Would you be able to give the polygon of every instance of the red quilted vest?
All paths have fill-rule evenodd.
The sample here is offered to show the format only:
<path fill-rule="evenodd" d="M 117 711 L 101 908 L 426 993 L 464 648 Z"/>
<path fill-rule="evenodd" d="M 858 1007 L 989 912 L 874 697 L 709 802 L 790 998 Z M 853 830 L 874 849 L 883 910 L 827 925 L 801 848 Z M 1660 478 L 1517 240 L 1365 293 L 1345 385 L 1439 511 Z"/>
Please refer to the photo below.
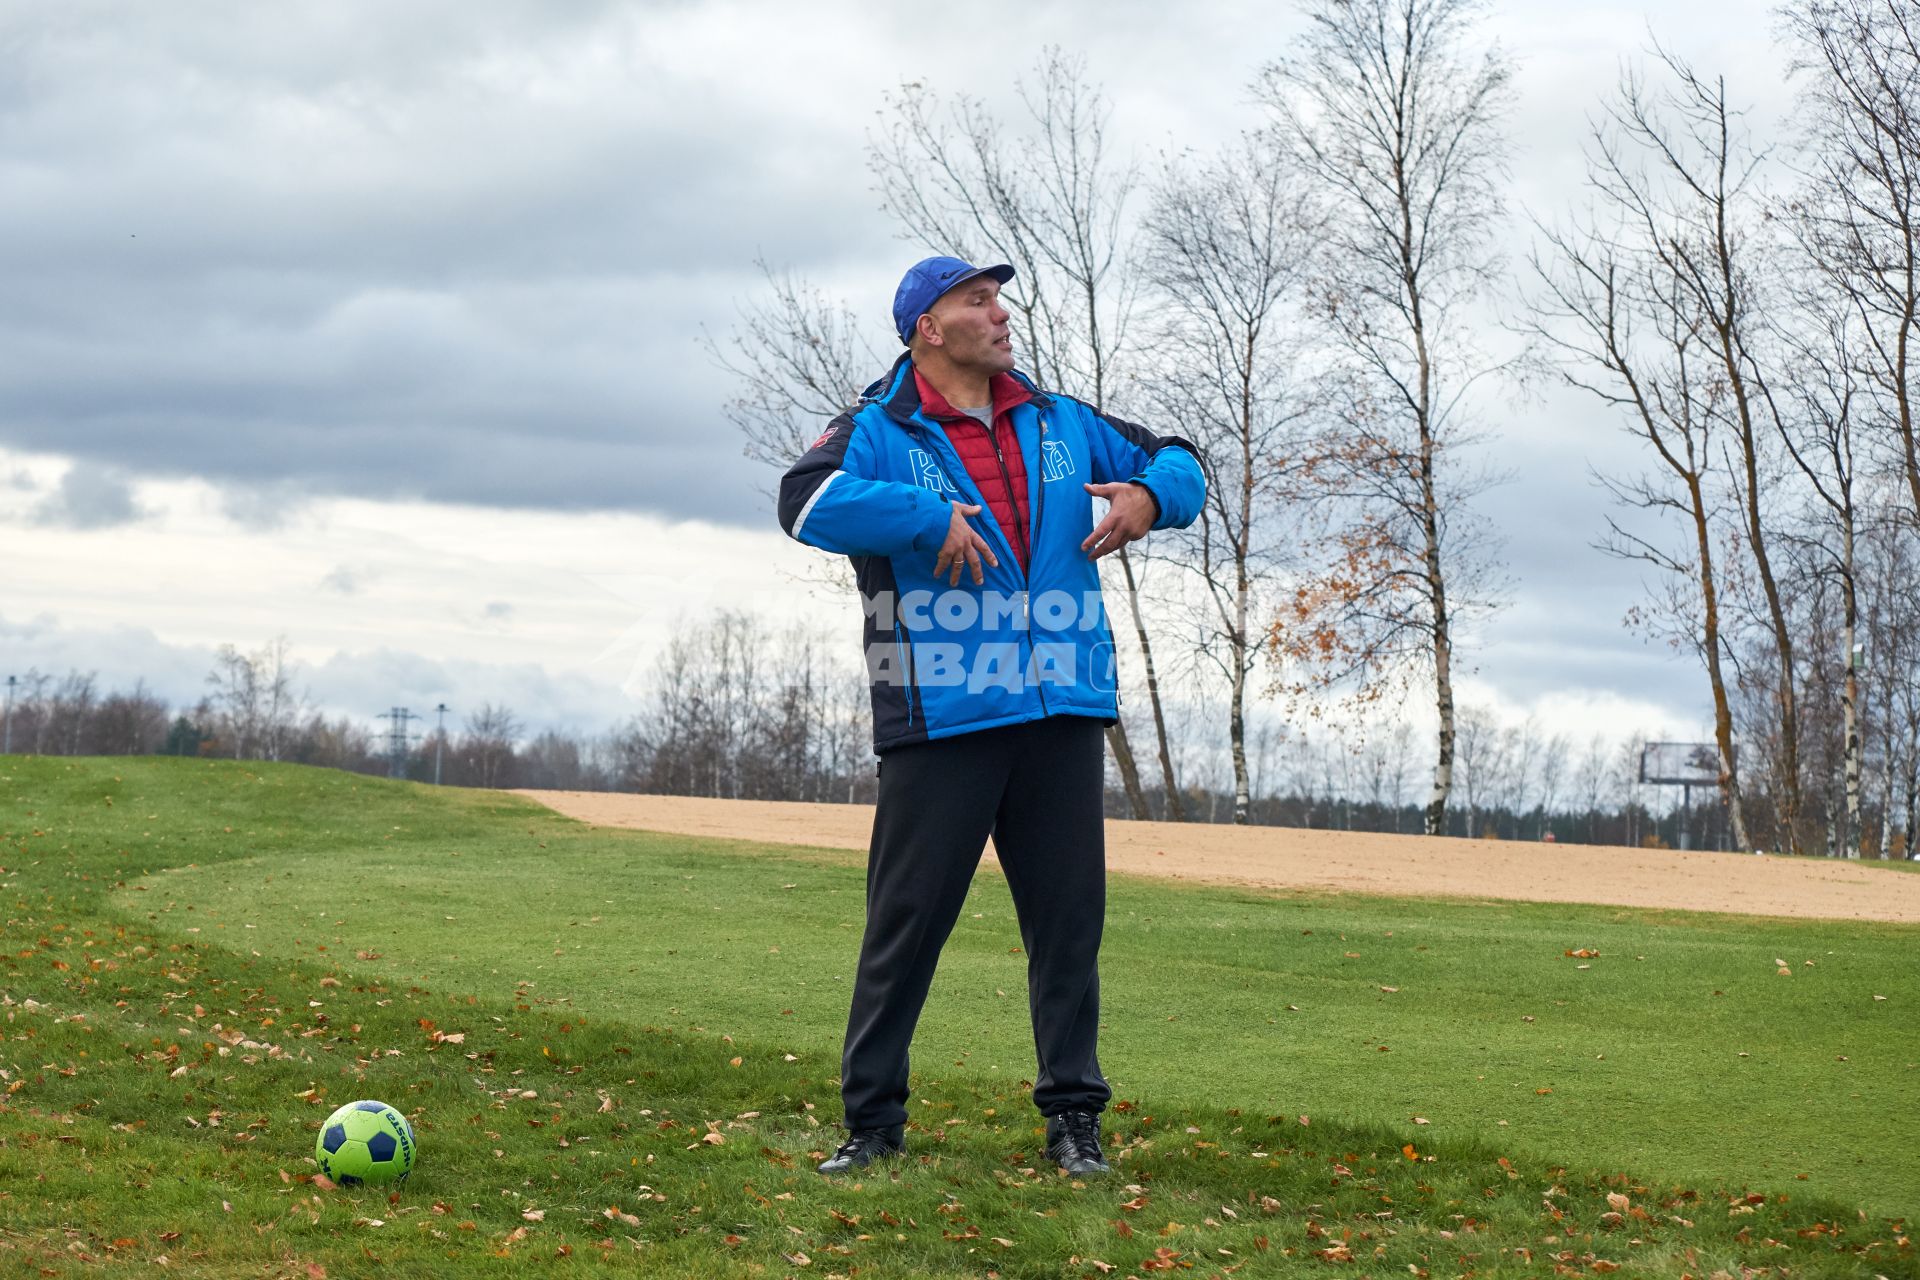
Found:
<path fill-rule="evenodd" d="M 954 409 L 916 370 L 914 375 L 924 411 L 940 422 L 994 519 L 1013 548 L 1023 570 L 1029 569 L 1030 509 L 1025 463 L 1007 412 L 1031 399 L 1026 387 L 1008 374 L 995 375 L 990 383 L 995 425 L 991 435 L 977 420 Z"/>

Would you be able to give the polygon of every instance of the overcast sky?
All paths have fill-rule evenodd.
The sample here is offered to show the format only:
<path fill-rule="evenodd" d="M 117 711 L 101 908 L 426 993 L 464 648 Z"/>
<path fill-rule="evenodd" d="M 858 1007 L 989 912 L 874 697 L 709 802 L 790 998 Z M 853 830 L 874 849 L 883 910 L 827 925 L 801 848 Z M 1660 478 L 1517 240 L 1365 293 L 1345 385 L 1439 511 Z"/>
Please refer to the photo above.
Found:
<path fill-rule="evenodd" d="M 811 603 L 793 575 L 811 556 L 778 534 L 758 471 L 719 412 L 730 385 L 698 345 L 702 332 L 724 335 L 756 285 L 755 258 L 790 267 L 882 324 L 899 271 L 917 256 L 876 208 L 862 152 L 886 91 L 909 79 L 1012 109 L 1014 79 L 1048 43 L 1081 55 L 1112 98 L 1114 139 L 1146 161 L 1170 147 L 1209 148 L 1260 122 L 1245 88 L 1297 21 L 1284 3 L 918 5 L 529 2 L 42 4 L 13 0 L 0 16 L 0 672 L 95 670 L 109 687 L 142 677 L 168 698 L 196 698 L 214 646 L 288 636 L 318 703 L 368 718 L 391 705 L 507 701 L 531 724 L 599 728 L 623 717 L 667 628 L 723 604 L 800 617 Z M 1468 696 L 1567 731 L 1696 733 L 1707 719 L 1701 677 L 1621 628 L 1639 576 L 1590 549 L 1607 509 L 1587 470 L 1620 455 L 1618 425 L 1579 400 L 1494 389 L 1481 408 L 1512 481 L 1482 501 L 1505 542 L 1513 605 L 1476 640 Z M 1524 208 L 1552 214 L 1576 196 L 1585 116 L 1653 32 L 1706 71 L 1722 72 L 1761 136 L 1774 136 L 1790 92 L 1769 6 L 1725 0 L 1684 7 L 1516 0 L 1493 5 L 1485 25 L 1518 65 L 1512 245 L 1518 257 Z"/>

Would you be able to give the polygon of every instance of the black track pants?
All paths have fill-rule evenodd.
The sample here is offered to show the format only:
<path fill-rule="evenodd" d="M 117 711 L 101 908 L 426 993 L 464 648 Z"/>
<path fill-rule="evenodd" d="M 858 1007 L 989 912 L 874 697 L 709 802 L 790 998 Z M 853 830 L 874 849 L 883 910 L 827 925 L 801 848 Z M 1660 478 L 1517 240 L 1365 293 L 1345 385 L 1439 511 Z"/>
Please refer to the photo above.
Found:
<path fill-rule="evenodd" d="M 1103 727 L 1090 718 L 1062 716 L 899 748 L 883 757 L 867 881 L 867 913 L 842 1064 L 842 1091 L 848 1128 L 897 1126 L 907 1119 L 910 1041 L 928 993 L 941 948 L 952 931 L 989 833 L 1011 889 L 1028 963 L 1029 997 L 1038 1064 L 1033 1100 L 1044 1114 L 1103 1109 L 1111 1095 L 1096 1060 L 1099 1007 L 1097 961 L 1105 910 Z"/>

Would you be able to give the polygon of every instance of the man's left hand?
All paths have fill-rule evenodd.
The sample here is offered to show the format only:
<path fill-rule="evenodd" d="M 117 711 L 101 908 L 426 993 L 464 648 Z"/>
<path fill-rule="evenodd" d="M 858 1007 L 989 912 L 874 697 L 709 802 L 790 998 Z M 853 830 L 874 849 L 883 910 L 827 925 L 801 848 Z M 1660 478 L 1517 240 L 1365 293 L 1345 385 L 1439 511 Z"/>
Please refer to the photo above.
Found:
<path fill-rule="evenodd" d="M 1135 482 L 1085 484 L 1085 489 L 1093 496 L 1106 499 L 1111 503 L 1107 514 L 1080 547 L 1090 558 L 1097 559 L 1143 537 L 1150 531 L 1158 513 L 1157 503 L 1145 486 Z"/>

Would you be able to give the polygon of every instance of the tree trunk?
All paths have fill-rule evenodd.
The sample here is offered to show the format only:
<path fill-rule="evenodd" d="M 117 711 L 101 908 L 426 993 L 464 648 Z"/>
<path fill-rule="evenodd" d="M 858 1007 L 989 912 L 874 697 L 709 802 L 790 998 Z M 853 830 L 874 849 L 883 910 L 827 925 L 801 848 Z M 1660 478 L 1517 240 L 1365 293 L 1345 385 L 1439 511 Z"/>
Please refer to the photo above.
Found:
<path fill-rule="evenodd" d="M 1758 448 L 1747 369 L 1743 366 L 1744 344 L 1740 335 L 1742 320 L 1737 310 L 1738 286 L 1727 216 L 1728 202 L 1724 189 L 1726 154 L 1721 152 L 1719 172 L 1723 184 L 1714 199 L 1716 257 L 1722 289 L 1721 301 L 1713 318 L 1719 342 L 1721 358 L 1735 402 L 1744 473 L 1744 515 L 1750 548 L 1762 585 L 1775 645 L 1778 670 L 1776 696 L 1781 738 L 1782 822 L 1787 852 L 1798 853 L 1800 846 L 1798 827 L 1802 809 L 1798 749 L 1798 726 L 1792 640 L 1768 550 L 1761 514 L 1757 459 Z"/>
<path fill-rule="evenodd" d="M 1436 445 L 1432 403 L 1432 364 L 1427 342 L 1421 288 L 1413 268 L 1415 243 L 1413 219 L 1405 173 L 1396 162 L 1401 220 L 1400 257 L 1410 331 L 1417 362 L 1417 381 L 1413 406 L 1419 443 L 1418 457 L 1424 577 L 1431 610 L 1434 687 L 1438 725 L 1437 752 L 1433 786 L 1426 813 L 1425 832 L 1429 835 L 1444 835 L 1447 807 L 1451 792 L 1454 739 L 1454 700 L 1451 676 L 1451 636 L 1438 524 L 1438 500 L 1435 481 Z"/>
<path fill-rule="evenodd" d="M 1794 682 L 1795 663 L 1792 638 L 1765 543 L 1760 511 L 1754 439 L 1746 422 L 1745 393 L 1739 391 L 1746 473 L 1746 519 L 1751 549 L 1767 603 L 1769 620 L 1775 643 L 1777 668 L 1777 702 L 1782 752 L 1780 767 L 1783 796 L 1781 826 L 1785 833 L 1786 852 L 1800 852 L 1799 823 L 1802 810 L 1798 748 L 1797 698 Z"/>
<path fill-rule="evenodd" d="M 1443 835 L 1451 790 L 1455 732 L 1455 708 L 1451 674 L 1451 637 L 1444 578 L 1442 572 L 1433 477 L 1432 439 L 1422 422 L 1422 485 L 1424 494 L 1423 531 L 1425 542 L 1425 570 L 1432 611 L 1432 637 L 1436 706 L 1438 722 L 1437 756 L 1432 794 L 1426 811 L 1425 834 Z"/>
<path fill-rule="evenodd" d="M 1120 772 L 1132 817 L 1137 820 L 1147 820 L 1152 817 L 1140 785 L 1137 766 L 1130 745 L 1123 721 L 1117 721 L 1107 729 L 1107 738 Z"/>
<path fill-rule="evenodd" d="M 1920 753 L 1916 753 L 1909 748 L 1906 771 L 1905 820 L 1903 829 L 1906 845 L 1905 855 L 1908 860 L 1920 859 L 1920 850 L 1915 846 L 1917 809 L 1920 805 Z"/>
<path fill-rule="evenodd" d="M 1857 626 L 1857 595 L 1854 580 L 1854 534 L 1849 510 L 1843 532 L 1844 575 L 1843 580 L 1844 634 L 1843 639 L 1846 667 L 1842 696 L 1844 748 L 1845 820 L 1842 830 L 1842 857 L 1857 859 L 1861 854 L 1861 765 L 1862 747 L 1858 716 L 1858 676 L 1855 659 L 1855 641 Z"/>
<path fill-rule="evenodd" d="M 1250 589 L 1249 572 L 1256 460 L 1253 453 L 1255 398 L 1251 375 L 1256 359 L 1256 335 L 1250 326 L 1245 337 L 1240 394 L 1239 440 L 1241 451 L 1238 502 L 1238 528 L 1234 543 L 1235 597 L 1232 628 L 1229 636 L 1232 685 L 1229 730 L 1235 789 L 1234 824 L 1247 825 L 1250 813 L 1250 785 L 1246 761 L 1244 702 L 1246 680 L 1250 670 L 1248 619 Z"/>
<path fill-rule="evenodd" d="M 1244 662 L 1236 659 L 1230 705 L 1230 740 L 1235 787 L 1233 821 L 1236 825 L 1247 825 L 1250 814 L 1250 788 L 1245 743 L 1244 697 L 1247 671 Z"/>
<path fill-rule="evenodd" d="M 1747 832 L 1734 749 L 1731 714 L 1722 670 L 1717 591 L 1712 568 L 1711 535 L 1707 519 L 1707 508 L 1698 477 L 1696 473 L 1687 479 L 1695 528 L 1703 608 L 1703 643 L 1714 705 L 1716 744 L 1720 759 L 1720 788 L 1728 811 L 1734 841 L 1742 853 L 1753 848 Z"/>
<path fill-rule="evenodd" d="M 1879 857 L 1883 860 L 1888 860 L 1891 855 L 1891 845 L 1894 823 L 1894 812 L 1891 768 L 1884 760 L 1880 773 L 1882 784 L 1882 797 L 1879 842 Z"/>
<path fill-rule="evenodd" d="M 1142 655 L 1165 792 L 1168 818 L 1174 821 L 1185 821 L 1187 816 L 1184 801 L 1176 782 L 1171 760 L 1168 737 L 1149 635 L 1139 604 L 1135 578 L 1127 547 L 1122 546 L 1118 553 L 1127 591 L 1129 609 Z"/>

